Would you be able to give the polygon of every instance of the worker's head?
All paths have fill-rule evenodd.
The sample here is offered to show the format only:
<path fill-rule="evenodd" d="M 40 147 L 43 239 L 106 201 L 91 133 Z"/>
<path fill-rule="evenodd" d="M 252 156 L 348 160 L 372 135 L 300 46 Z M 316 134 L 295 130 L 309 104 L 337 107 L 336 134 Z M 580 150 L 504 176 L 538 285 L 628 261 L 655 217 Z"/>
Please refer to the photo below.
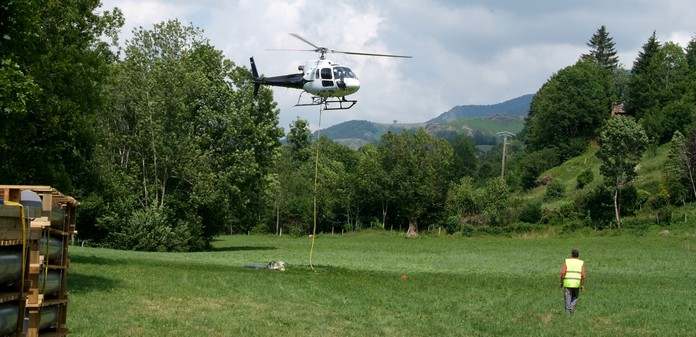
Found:
<path fill-rule="evenodd" d="M 575 258 L 579 257 L 579 250 L 577 249 L 572 249 L 571 254 L 572 257 Z"/>

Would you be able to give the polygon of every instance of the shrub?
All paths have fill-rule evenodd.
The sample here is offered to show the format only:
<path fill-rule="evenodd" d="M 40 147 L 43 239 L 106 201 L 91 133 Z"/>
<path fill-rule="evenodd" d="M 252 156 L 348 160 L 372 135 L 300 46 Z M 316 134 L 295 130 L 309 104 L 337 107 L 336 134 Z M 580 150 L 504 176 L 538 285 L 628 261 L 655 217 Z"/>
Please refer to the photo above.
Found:
<path fill-rule="evenodd" d="M 537 223 L 541 220 L 542 216 L 542 207 L 541 202 L 535 201 L 536 202 L 531 202 L 524 205 L 523 209 L 521 211 L 519 218 L 520 221 L 528 223 Z"/>
<path fill-rule="evenodd" d="M 445 219 L 445 220 L 442 221 L 437 225 L 445 229 L 448 234 L 452 234 L 458 231 L 460 226 L 459 220 L 459 216 L 453 215 L 455 216 L 450 216 Z"/>
<path fill-rule="evenodd" d="M 558 206 L 558 211 L 562 218 L 570 220 L 571 219 L 578 219 L 579 217 L 579 213 L 574 202 L 563 202 Z"/>
<path fill-rule="evenodd" d="M 189 251 L 188 242 L 192 236 L 186 225 L 179 222 L 171 221 L 164 209 L 152 209 L 144 210 L 140 209 L 134 211 L 121 222 L 119 226 L 114 228 L 109 234 L 106 239 L 106 243 L 111 247 L 119 249 L 146 251 Z"/>
<path fill-rule="evenodd" d="M 561 228 L 560 233 L 564 234 L 569 233 L 571 233 L 579 230 L 583 228 L 586 224 L 582 221 L 575 219 L 574 220 L 566 221 Z"/>
<path fill-rule="evenodd" d="M 259 223 L 251 229 L 251 234 L 267 234 L 271 232 L 269 227 L 267 224 L 263 223 Z"/>
<path fill-rule="evenodd" d="M 514 234 L 518 234 L 529 233 L 542 230 L 543 226 L 537 225 L 531 223 L 521 222 L 517 222 L 504 227 L 504 229 L 507 233 Z"/>
<path fill-rule="evenodd" d="M 370 228 L 373 229 L 383 230 L 385 228 L 383 223 L 377 218 L 372 218 L 369 223 L 370 223 Z M 349 223 L 345 225 L 344 224 L 344 228 L 350 227 L 351 229 L 352 227 L 353 226 Z"/>
<path fill-rule="evenodd" d="M 543 212 L 542 221 L 544 223 L 552 225 L 561 225 L 568 221 L 578 219 L 578 213 L 576 209 L 574 204 L 569 202 L 563 202 L 557 208 L 553 209 L 548 209 Z"/>
<path fill-rule="evenodd" d="M 477 229 L 477 232 L 494 235 L 496 236 L 504 234 L 505 232 L 504 228 L 499 226 L 485 226 Z"/>
<path fill-rule="evenodd" d="M 600 185 L 592 189 L 586 194 L 576 201 L 576 206 L 583 214 L 587 214 L 588 218 L 584 220 L 586 224 L 591 226 L 596 229 L 600 229 L 609 226 L 614 219 L 615 218 L 612 193 L 604 186 Z"/>
<path fill-rule="evenodd" d="M 295 237 L 301 237 L 305 236 L 305 231 L 300 227 L 293 227 L 290 231 L 290 235 L 294 236 Z"/>
<path fill-rule="evenodd" d="M 558 210 L 559 209 L 550 209 L 544 212 L 543 220 L 543 223 L 551 225 L 561 225 L 563 224 L 565 219 L 564 218 Z"/>
<path fill-rule="evenodd" d="M 581 189 L 590 184 L 594 179 L 594 175 L 591 169 L 586 169 L 577 176 L 576 181 L 576 187 L 577 189 Z"/>
<path fill-rule="evenodd" d="M 465 224 L 461 226 L 461 232 L 463 236 L 471 237 L 475 235 L 476 231 L 476 228 L 470 224 Z"/>
<path fill-rule="evenodd" d="M 634 185 L 629 185 L 622 189 L 620 192 L 621 205 L 620 206 L 622 215 L 630 215 L 634 214 L 637 210 L 641 208 L 640 200 L 638 191 Z"/>
<path fill-rule="evenodd" d="M 565 188 L 562 182 L 558 179 L 554 179 L 547 185 L 547 189 L 546 192 L 543 199 L 547 201 L 556 199 L 561 198 L 565 195 Z"/>
<path fill-rule="evenodd" d="M 652 224 L 652 221 L 648 221 L 647 219 L 643 219 L 635 217 L 625 217 L 627 218 L 622 218 L 622 228 L 627 229 L 636 229 L 645 230 L 649 228 Z"/>
<path fill-rule="evenodd" d="M 658 225 L 663 226 L 670 226 L 673 220 L 674 207 L 670 205 L 666 206 L 662 207 L 655 212 L 656 222 Z"/>

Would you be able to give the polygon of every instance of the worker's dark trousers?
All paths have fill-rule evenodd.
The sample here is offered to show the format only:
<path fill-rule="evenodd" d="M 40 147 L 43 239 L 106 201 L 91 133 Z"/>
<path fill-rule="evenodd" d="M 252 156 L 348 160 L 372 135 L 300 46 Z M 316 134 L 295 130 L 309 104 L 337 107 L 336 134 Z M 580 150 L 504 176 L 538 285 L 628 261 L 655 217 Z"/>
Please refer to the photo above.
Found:
<path fill-rule="evenodd" d="M 564 288 L 564 290 L 565 308 L 566 312 L 573 312 L 579 296 L 580 290 L 579 288 Z"/>

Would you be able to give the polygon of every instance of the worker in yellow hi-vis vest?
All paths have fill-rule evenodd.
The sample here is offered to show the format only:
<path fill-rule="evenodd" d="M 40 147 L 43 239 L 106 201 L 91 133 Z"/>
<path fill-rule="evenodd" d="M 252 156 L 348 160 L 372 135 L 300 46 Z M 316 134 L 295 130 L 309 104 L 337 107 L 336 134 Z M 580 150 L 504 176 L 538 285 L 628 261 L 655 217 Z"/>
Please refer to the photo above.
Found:
<path fill-rule="evenodd" d="M 584 289 L 585 270 L 583 261 L 579 259 L 579 251 L 576 249 L 572 249 L 571 254 L 571 258 L 565 260 L 561 272 L 561 282 L 560 286 L 564 289 L 565 311 L 568 313 L 573 313 L 578 300 L 580 291 Z"/>

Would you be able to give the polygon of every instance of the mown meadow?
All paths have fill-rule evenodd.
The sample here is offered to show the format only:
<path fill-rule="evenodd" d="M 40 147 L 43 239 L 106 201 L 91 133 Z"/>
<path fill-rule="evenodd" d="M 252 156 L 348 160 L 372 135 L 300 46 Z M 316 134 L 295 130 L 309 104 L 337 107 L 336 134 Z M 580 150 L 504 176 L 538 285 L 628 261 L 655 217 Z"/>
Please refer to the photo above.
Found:
<path fill-rule="evenodd" d="M 151 253 L 80 247 L 70 247 L 71 262 L 68 279 L 70 292 L 68 324 L 73 336 L 469 336 L 696 336 L 696 226 L 670 227 L 670 235 L 659 235 L 660 228 L 655 227 L 637 231 L 580 231 L 563 235 L 551 232 L 516 237 L 423 235 L 415 239 L 405 239 L 403 233 L 364 231 L 357 234 L 317 236 L 312 257 L 314 271 L 309 266 L 311 239 L 286 236 L 223 236 L 214 241 L 214 251 L 197 253 Z M 573 247 L 579 248 L 587 269 L 587 284 L 574 315 L 564 314 L 559 279 L 560 264 Z M 264 264 L 273 260 L 283 260 L 288 268 L 284 272 L 244 268 L 247 264 Z"/>

